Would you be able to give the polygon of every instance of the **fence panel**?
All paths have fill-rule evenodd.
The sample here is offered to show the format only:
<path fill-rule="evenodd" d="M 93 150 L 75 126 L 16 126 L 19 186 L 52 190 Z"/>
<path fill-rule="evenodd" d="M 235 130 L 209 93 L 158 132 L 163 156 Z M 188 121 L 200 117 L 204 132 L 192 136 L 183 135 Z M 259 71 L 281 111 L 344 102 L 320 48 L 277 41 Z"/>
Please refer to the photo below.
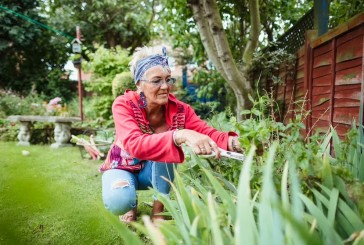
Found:
<path fill-rule="evenodd" d="M 312 41 L 309 40 L 309 35 L 306 35 L 306 43 L 297 53 L 296 69 L 294 77 L 290 77 L 284 67 L 280 67 L 279 76 L 283 80 L 283 85 L 275 85 L 275 99 L 282 104 L 282 115 L 279 119 L 286 123 L 304 108 L 311 112 L 309 118 L 305 121 L 306 127 L 306 134 L 312 134 L 316 132 L 327 132 L 331 124 L 336 128 L 340 137 L 344 135 L 351 126 L 354 121 L 358 126 L 359 120 L 361 99 L 364 95 L 363 87 L 364 71 L 363 66 L 364 54 L 364 12 L 346 23 Z"/>

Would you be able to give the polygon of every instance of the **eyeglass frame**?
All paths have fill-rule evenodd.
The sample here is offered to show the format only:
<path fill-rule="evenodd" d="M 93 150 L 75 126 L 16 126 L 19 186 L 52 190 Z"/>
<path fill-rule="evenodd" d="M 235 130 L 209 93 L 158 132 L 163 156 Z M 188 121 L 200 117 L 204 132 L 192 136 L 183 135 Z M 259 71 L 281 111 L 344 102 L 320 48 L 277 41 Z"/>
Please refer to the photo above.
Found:
<path fill-rule="evenodd" d="M 166 83 L 168 87 L 169 86 L 172 86 L 174 83 L 175 85 L 175 83 L 177 79 L 173 77 L 169 77 L 171 78 L 165 79 L 158 79 L 159 81 L 160 82 L 156 83 L 152 81 L 144 79 L 140 79 L 140 81 L 146 82 L 151 84 L 156 87 L 160 87 L 164 84 L 162 83 Z M 168 80 L 168 79 L 173 81 L 172 83 L 165 81 L 167 80 Z M 161 82 L 162 81 L 164 82 Z"/>

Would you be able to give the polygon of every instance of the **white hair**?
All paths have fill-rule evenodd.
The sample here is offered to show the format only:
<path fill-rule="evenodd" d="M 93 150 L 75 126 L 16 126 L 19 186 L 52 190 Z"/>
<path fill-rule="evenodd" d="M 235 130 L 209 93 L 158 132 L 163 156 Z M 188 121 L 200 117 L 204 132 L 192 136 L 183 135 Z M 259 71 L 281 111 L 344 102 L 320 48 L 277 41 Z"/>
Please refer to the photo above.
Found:
<path fill-rule="evenodd" d="M 151 47 L 143 46 L 145 47 L 140 47 L 136 48 L 135 53 L 134 51 L 133 57 L 129 64 L 132 77 L 134 78 L 134 72 L 136 64 L 138 61 L 152 55 L 160 54 L 161 55 L 163 54 L 162 49 L 163 46 L 155 46 Z"/>

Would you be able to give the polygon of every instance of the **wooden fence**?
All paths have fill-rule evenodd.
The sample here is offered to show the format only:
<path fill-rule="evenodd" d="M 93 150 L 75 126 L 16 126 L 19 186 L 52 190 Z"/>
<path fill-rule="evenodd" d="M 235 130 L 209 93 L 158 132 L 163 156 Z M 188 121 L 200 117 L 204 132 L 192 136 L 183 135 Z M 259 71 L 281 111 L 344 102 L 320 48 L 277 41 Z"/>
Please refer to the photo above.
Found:
<path fill-rule="evenodd" d="M 310 135 L 318 130 L 326 132 L 331 125 L 335 127 L 340 137 L 351 127 L 353 120 L 358 124 L 359 120 L 361 99 L 362 99 L 364 92 L 363 82 L 364 78 L 364 54 L 363 42 L 364 36 L 364 12 L 344 24 L 315 39 L 315 31 L 307 31 L 305 45 L 301 47 L 297 53 L 297 59 L 295 71 L 292 76 L 283 66 L 279 71 L 279 76 L 283 82 L 283 85 L 277 85 L 273 86 L 274 94 L 276 101 L 280 101 L 282 105 L 281 121 L 287 122 L 303 109 L 311 112 L 305 121 L 306 131 L 305 133 Z M 269 85 L 265 84 L 266 89 Z"/>

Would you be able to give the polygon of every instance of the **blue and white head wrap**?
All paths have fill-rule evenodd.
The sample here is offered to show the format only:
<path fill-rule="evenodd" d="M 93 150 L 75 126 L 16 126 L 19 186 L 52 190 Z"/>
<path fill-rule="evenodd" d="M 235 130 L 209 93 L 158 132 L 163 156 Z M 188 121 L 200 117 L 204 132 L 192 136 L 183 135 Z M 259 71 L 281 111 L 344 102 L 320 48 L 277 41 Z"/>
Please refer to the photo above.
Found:
<path fill-rule="evenodd" d="M 140 80 L 141 80 L 145 72 L 150 68 L 156 66 L 169 67 L 168 60 L 167 52 L 165 47 L 162 48 L 163 55 L 158 54 L 149 56 L 138 61 L 135 66 L 134 71 L 134 82 L 136 83 Z"/>

